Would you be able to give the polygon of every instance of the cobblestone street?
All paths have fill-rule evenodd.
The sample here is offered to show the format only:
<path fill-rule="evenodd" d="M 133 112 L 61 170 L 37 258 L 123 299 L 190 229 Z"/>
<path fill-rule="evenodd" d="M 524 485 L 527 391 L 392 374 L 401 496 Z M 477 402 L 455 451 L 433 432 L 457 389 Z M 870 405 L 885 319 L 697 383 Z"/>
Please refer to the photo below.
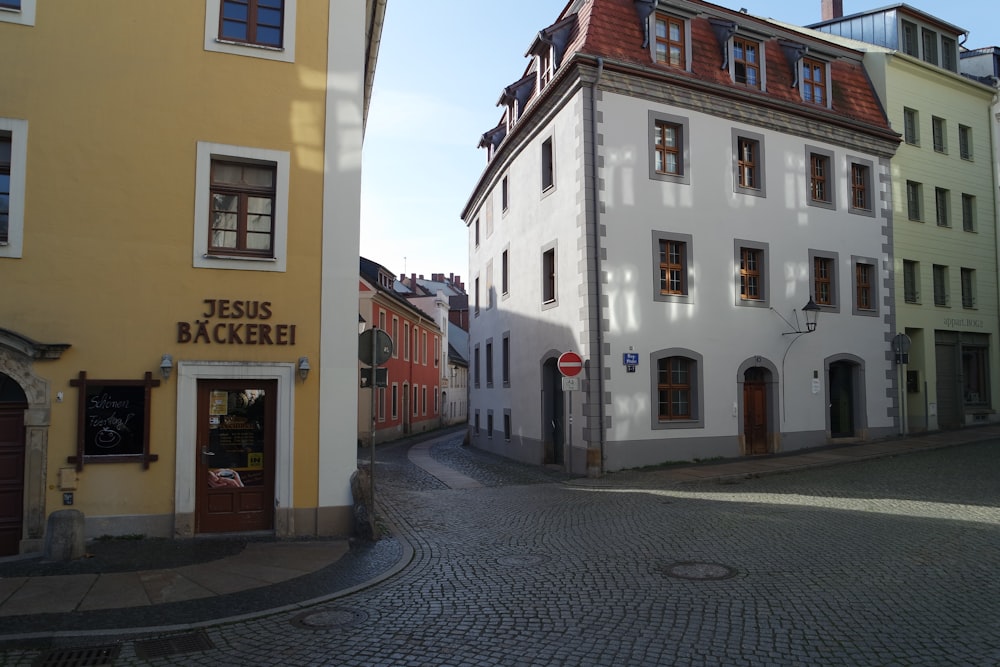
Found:
<path fill-rule="evenodd" d="M 113 665 L 540 665 L 927 666 L 1000 664 L 1000 442 L 988 441 L 872 461 L 732 482 L 657 486 L 646 473 L 624 473 L 597 480 L 574 479 L 543 469 L 523 466 L 462 447 L 460 434 L 433 445 L 431 456 L 483 484 L 482 489 L 452 490 L 409 462 L 403 444 L 378 451 L 377 478 L 382 511 L 388 513 L 397 535 L 413 547 L 414 559 L 400 574 L 366 590 L 314 607 L 208 628 L 204 633 L 213 648 L 146 660 L 137 655 L 134 641 L 125 641 Z M 10 650 L 1 664 L 30 665 L 39 652 Z"/>

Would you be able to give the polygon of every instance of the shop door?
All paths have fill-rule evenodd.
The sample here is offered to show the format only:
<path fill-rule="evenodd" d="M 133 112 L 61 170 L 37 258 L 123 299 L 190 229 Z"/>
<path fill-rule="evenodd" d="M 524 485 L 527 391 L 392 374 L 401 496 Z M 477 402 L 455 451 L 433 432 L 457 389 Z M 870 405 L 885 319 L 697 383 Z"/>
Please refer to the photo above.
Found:
<path fill-rule="evenodd" d="M 23 510 L 25 446 L 24 412 L 26 406 L 0 403 L 0 556 L 18 555 L 23 526 Z"/>
<path fill-rule="evenodd" d="M 196 533 L 212 533 L 273 530 L 275 486 L 276 381 L 213 380 L 198 382 L 198 422 L 196 488 Z"/>
<path fill-rule="evenodd" d="M 839 361 L 831 364 L 829 368 L 829 379 L 830 411 L 829 415 L 831 438 L 854 437 L 854 365 L 848 362 Z"/>
<path fill-rule="evenodd" d="M 744 428 L 745 448 L 748 455 L 768 454 L 767 436 L 768 432 L 768 412 L 767 397 L 766 370 L 762 368 L 750 368 L 745 373 L 743 393 L 744 411 Z"/>
<path fill-rule="evenodd" d="M 943 429 L 950 429 L 959 428 L 962 424 L 963 408 L 960 397 L 961 381 L 959 374 L 957 360 L 957 344 L 950 344 L 937 341 L 935 347 L 937 381 L 936 388 L 938 426 Z"/>

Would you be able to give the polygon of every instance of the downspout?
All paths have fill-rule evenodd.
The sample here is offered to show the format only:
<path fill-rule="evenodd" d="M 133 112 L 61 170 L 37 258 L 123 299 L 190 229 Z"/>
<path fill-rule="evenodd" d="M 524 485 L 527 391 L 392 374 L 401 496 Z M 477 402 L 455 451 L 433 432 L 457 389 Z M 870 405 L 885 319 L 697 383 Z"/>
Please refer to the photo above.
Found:
<path fill-rule="evenodd" d="M 589 451 L 587 459 L 587 469 L 588 477 L 599 477 L 604 473 L 605 457 L 605 405 L 603 337 L 603 283 L 601 265 L 600 218 L 600 199 L 598 154 L 597 90 L 603 73 L 604 59 L 598 56 L 596 77 L 591 87 L 590 113 L 591 119 L 591 152 L 590 156 L 593 202 L 592 229 L 594 248 L 594 265 L 592 274 L 595 285 L 594 290 L 595 300 L 593 320 L 596 324 L 596 355 L 597 387 L 599 450 L 600 461 L 593 467 Z"/>

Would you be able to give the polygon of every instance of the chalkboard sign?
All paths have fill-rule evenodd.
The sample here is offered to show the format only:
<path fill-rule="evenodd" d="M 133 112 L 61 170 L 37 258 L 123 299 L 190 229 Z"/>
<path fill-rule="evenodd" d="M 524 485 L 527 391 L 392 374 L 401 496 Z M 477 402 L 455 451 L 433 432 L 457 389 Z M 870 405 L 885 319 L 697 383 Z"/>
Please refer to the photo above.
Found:
<path fill-rule="evenodd" d="M 143 380 L 102 380 L 88 379 L 85 372 L 80 372 L 78 379 L 72 380 L 70 384 L 79 388 L 77 456 L 68 457 L 69 462 L 76 463 L 77 469 L 82 471 L 83 463 L 106 462 L 141 461 L 146 469 L 149 462 L 157 460 L 158 456 L 149 454 L 150 389 L 159 385 L 159 380 L 153 380 L 151 373 L 147 372 Z"/>

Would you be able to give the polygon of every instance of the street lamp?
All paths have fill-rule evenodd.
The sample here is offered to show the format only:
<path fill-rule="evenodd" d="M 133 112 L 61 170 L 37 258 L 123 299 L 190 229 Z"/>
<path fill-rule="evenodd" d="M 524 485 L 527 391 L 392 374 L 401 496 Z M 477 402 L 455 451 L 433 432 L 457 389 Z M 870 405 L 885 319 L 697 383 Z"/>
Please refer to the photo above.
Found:
<path fill-rule="evenodd" d="M 769 308 L 776 314 L 790 327 L 791 331 L 782 332 L 782 335 L 791 335 L 811 333 L 816 330 L 819 313 L 821 309 L 810 296 L 807 303 L 801 309 L 805 317 L 805 329 L 803 329 L 798 316 L 798 312 L 793 308 L 793 313 L 795 321 L 794 325 L 788 320 L 782 316 L 773 307 Z"/>

